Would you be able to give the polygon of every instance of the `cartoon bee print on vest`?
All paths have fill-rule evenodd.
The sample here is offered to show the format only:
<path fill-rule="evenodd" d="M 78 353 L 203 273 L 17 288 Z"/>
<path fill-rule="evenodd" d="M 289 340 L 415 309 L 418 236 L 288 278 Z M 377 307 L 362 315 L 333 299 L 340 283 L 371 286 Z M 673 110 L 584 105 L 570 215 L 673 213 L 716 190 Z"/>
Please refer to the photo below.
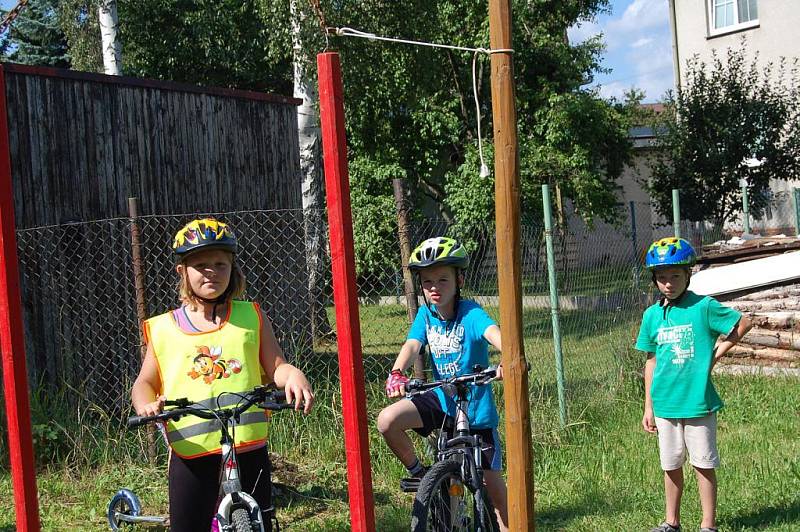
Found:
<path fill-rule="evenodd" d="M 231 358 L 227 360 L 221 359 L 221 347 L 217 346 L 197 346 L 197 354 L 193 360 L 192 370 L 187 373 L 193 380 L 202 377 L 206 384 L 210 384 L 215 380 L 229 377 L 231 373 L 238 374 L 241 370 L 242 366 L 239 360 L 235 358 Z"/>

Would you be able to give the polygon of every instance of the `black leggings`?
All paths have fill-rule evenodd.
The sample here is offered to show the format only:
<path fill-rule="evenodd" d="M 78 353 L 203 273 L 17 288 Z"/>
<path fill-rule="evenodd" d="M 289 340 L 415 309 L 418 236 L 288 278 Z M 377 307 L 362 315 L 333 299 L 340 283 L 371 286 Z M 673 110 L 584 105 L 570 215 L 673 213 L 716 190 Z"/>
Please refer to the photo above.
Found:
<path fill-rule="evenodd" d="M 210 531 L 211 521 L 215 514 L 220 488 L 221 455 L 213 455 L 190 459 L 185 459 L 172 452 L 169 461 L 169 499 L 170 531 L 175 532 L 195 532 Z M 271 506 L 271 485 L 269 476 L 270 466 L 267 448 L 263 447 L 249 452 L 237 453 L 242 489 L 254 497 L 263 512 Z M 268 530 L 272 529 L 267 523 L 267 515 L 263 515 Z"/>

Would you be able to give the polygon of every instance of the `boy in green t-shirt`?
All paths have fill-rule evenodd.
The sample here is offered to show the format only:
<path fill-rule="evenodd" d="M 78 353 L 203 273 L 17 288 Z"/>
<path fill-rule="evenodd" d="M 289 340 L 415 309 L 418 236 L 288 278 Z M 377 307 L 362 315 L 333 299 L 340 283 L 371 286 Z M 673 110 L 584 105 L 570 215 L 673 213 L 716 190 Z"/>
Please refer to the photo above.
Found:
<path fill-rule="evenodd" d="M 683 468 L 687 453 L 696 473 L 702 510 L 701 532 L 716 532 L 715 521 L 717 484 L 715 470 L 719 463 L 716 441 L 716 412 L 724 406 L 711 381 L 711 368 L 752 326 L 749 320 L 738 312 L 724 306 L 711 297 L 698 295 L 688 290 L 691 268 L 696 262 L 696 253 L 685 239 L 665 238 L 652 243 L 646 254 L 646 266 L 652 273 L 653 281 L 664 297 L 645 311 L 635 349 L 647 352 L 648 357 L 644 369 L 645 401 L 642 425 L 645 431 L 658 434 L 660 460 L 664 475 L 666 510 L 665 520 L 650 532 L 680 532 L 680 502 L 683 489 Z M 714 347 L 720 335 L 726 338 Z"/>

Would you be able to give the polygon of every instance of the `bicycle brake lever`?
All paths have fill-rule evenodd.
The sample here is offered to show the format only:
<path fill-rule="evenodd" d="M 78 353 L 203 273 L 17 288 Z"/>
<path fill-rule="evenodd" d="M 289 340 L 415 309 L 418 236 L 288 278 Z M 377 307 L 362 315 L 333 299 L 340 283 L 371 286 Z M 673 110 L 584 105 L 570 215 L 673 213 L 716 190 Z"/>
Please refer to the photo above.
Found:
<path fill-rule="evenodd" d="M 184 408 L 189 406 L 193 403 L 186 398 L 181 398 L 173 400 L 165 400 L 164 405 L 167 406 L 172 406 L 180 408 Z"/>

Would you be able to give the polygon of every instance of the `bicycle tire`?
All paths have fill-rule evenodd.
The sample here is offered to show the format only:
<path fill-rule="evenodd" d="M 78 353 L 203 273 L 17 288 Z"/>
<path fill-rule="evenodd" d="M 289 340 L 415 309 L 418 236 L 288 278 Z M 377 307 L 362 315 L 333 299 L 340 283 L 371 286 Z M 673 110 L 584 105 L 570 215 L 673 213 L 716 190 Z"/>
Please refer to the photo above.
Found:
<path fill-rule="evenodd" d="M 457 531 L 482 532 L 495 532 L 499 529 L 494 511 L 485 488 L 481 487 L 477 492 L 470 492 L 464 483 L 461 471 L 461 464 L 455 460 L 447 460 L 434 464 L 423 478 L 414 501 L 411 525 L 411 532 L 453 532 Z M 448 493 L 453 480 L 462 485 L 461 494 L 454 497 L 463 499 L 457 505 L 456 512 L 464 515 L 453 515 L 453 496 Z M 478 509 L 479 500 L 484 506 L 482 523 L 479 517 L 480 513 Z"/>
<path fill-rule="evenodd" d="M 487 491 L 485 487 L 479 488 L 480 496 L 477 492 L 473 496 L 473 501 L 476 507 L 479 503 L 483 505 L 483 522 L 478 530 L 481 532 L 499 532 L 500 529 L 495 510 Z M 479 511 L 475 508 L 475 514 Z"/>
<path fill-rule="evenodd" d="M 243 508 L 239 508 L 234 510 L 231 517 L 231 523 L 232 523 L 234 532 L 255 532 L 252 526 L 249 513 Z"/>

